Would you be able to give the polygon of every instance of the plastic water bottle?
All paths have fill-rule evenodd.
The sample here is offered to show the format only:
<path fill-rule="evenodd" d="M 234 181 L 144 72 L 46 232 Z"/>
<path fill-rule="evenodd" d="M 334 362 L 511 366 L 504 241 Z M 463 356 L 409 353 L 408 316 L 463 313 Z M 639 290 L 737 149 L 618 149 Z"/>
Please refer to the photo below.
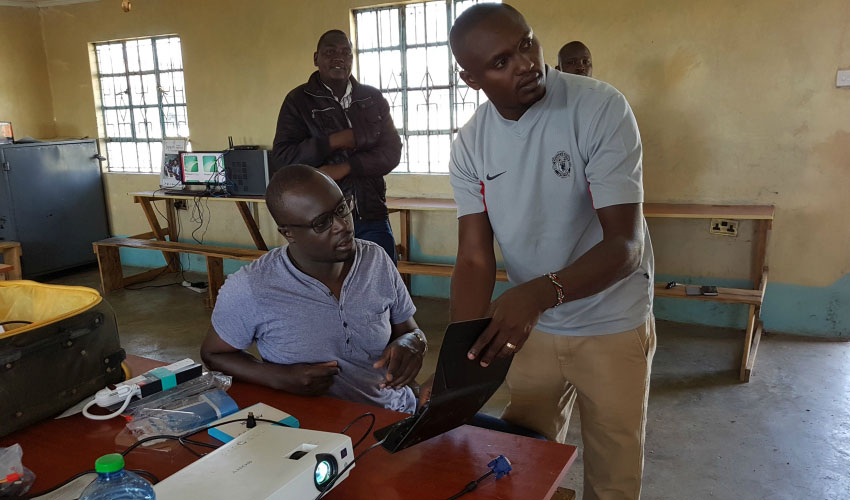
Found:
<path fill-rule="evenodd" d="M 124 470 L 124 459 L 121 454 L 115 453 L 102 456 L 95 461 L 95 469 L 99 476 L 82 492 L 79 500 L 155 500 L 155 493 L 151 484 L 133 472 Z"/>

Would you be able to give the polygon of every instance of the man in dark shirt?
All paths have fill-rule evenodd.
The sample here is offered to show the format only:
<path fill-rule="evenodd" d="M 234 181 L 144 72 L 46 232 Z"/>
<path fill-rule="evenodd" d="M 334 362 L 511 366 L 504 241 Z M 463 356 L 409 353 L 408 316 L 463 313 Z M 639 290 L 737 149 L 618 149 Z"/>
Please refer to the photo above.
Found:
<path fill-rule="evenodd" d="M 386 202 L 386 186 L 383 176 L 391 172 L 399 163 L 402 144 L 390 114 L 389 105 L 378 89 L 358 83 L 351 75 L 353 58 L 351 42 L 343 31 L 331 30 L 320 36 L 314 56 L 314 63 L 318 70 L 311 75 L 308 82 L 292 90 L 286 97 L 280 110 L 273 150 L 273 163 L 277 169 L 293 164 L 305 164 L 318 168 L 336 181 L 345 195 L 354 197 L 355 237 L 378 243 L 396 262 L 395 243 L 389 223 Z"/>

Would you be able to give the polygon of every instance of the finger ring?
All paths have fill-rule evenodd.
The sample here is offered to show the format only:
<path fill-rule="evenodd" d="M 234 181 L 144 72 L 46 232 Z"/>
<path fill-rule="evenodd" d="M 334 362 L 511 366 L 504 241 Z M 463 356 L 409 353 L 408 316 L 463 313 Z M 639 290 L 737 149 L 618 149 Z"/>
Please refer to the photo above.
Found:
<path fill-rule="evenodd" d="M 516 345 L 513 344 L 509 342 L 508 341 L 505 345 L 507 348 L 512 350 L 516 349 Z"/>

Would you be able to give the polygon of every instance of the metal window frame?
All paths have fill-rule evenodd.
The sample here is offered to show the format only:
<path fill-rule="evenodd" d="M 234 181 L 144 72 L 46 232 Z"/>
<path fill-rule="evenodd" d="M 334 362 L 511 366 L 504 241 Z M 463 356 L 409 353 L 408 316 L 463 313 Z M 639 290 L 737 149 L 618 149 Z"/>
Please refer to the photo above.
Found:
<path fill-rule="evenodd" d="M 178 35 L 162 35 L 156 36 L 93 43 L 97 70 L 96 76 L 100 89 L 100 109 L 103 122 L 103 140 L 105 144 L 116 143 L 132 143 L 136 144 L 145 143 L 161 143 L 168 138 L 166 133 L 165 107 L 186 107 L 185 82 L 185 76 L 182 60 L 182 41 Z M 153 60 L 153 70 L 130 71 L 127 49 L 128 42 L 147 41 L 151 41 L 151 49 Z M 155 75 L 157 104 L 134 104 L 129 78 L 136 75 L 141 78 L 147 75 Z M 175 39 L 180 40 L 181 56 L 181 69 L 160 69 L 157 41 Z M 143 138 L 137 137 L 135 110 L 157 109 L 159 118 L 160 138 L 149 138 L 150 134 L 146 133 L 147 137 Z M 184 87 L 183 92 L 183 102 L 164 103 L 161 88 L 161 73 L 178 73 L 183 74 Z M 103 103 L 103 84 L 104 78 L 121 78 L 125 80 L 127 91 L 127 105 L 120 105 L 108 106 Z M 106 73 L 102 71 L 97 48 L 113 45 L 121 43 L 124 71 L 117 73 Z M 107 111 L 118 111 L 125 110 L 129 112 L 130 137 L 109 137 L 108 130 Z M 107 172 L 158 173 L 159 167 L 151 157 L 150 170 L 143 170 L 137 147 L 136 152 L 137 167 L 135 171 L 126 169 L 125 165 L 123 148 L 121 149 L 122 169 L 113 168 L 112 162 L 108 161 Z M 106 155 L 109 160 L 109 150 L 107 146 Z M 188 127 L 188 111 L 187 109 L 186 120 Z M 148 146 L 149 156 L 150 158 L 150 146 Z M 175 121 L 175 127 L 180 126 Z"/>
<path fill-rule="evenodd" d="M 374 13 L 377 47 L 362 50 L 355 46 L 355 56 L 358 60 L 358 80 L 361 80 L 359 60 L 360 55 L 373 53 L 378 55 L 379 91 L 384 92 L 401 93 L 402 117 L 402 124 L 395 124 L 405 144 L 403 162 L 407 167 L 403 170 L 396 169 L 395 172 L 437 174 L 446 174 L 432 170 L 434 162 L 446 159 L 432 159 L 430 147 L 427 152 L 427 172 L 410 172 L 410 155 L 408 139 L 417 136 L 447 136 L 451 138 L 458 132 L 457 119 L 457 102 L 456 93 L 460 87 L 454 58 L 449 48 L 448 34 L 454 22 L 457 0 L 445 0 L 446 24 L 446 40 L 429 41 L 427 29 L 427 5 L 435 0 L 424 0 L 416 2 L 407 2 L 352 10 L 354 31 L 359 39 L 358 14 Z M 407 49 L 445 47 L 448 51 L 448 85 L 409 86 L 407 64 Z M 410 92 L 436 91 L 434 90 L 449 90 L 449 129 L 431 129 L 430 124 L 430 106 L 426 111 L 426 121 L 428 125 L 425 130 L 411 130 L 408 106 Z M 381 54 L 390 51 L 399 51 L 401 62 L 401 80 L 399 89 L 384 88 Z M 407 43 L 407 8 L 414 5 L 422 5 L 425 27 L 424 40 L 419 43 Z M 394 11 L 398 21 L 398 45 L 381 46 L 381 28 L 380 11 Z M 476 109 L 481 103 L 480 98 L 476 96 L 475 103 Z M 430 73 L 426 67 L 426 78 Z M 427 106 L 430 95 L 426 99 Z"/>

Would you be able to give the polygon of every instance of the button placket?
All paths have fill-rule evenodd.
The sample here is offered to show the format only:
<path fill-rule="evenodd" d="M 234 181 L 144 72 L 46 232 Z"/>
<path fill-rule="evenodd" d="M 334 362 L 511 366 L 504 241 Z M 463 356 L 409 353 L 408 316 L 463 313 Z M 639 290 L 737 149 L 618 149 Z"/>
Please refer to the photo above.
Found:
<path fill-rule="evenodd" d="M 339 311 L 339 317 L 342 327 L 342 331 L 344 336 L 345 342 L 344 350 L 348 353 L 352 350 L 351 343 L 351 330 L 349 326 L 348 322 L 343 310 L 343 306 L 340 304 Z"/>

